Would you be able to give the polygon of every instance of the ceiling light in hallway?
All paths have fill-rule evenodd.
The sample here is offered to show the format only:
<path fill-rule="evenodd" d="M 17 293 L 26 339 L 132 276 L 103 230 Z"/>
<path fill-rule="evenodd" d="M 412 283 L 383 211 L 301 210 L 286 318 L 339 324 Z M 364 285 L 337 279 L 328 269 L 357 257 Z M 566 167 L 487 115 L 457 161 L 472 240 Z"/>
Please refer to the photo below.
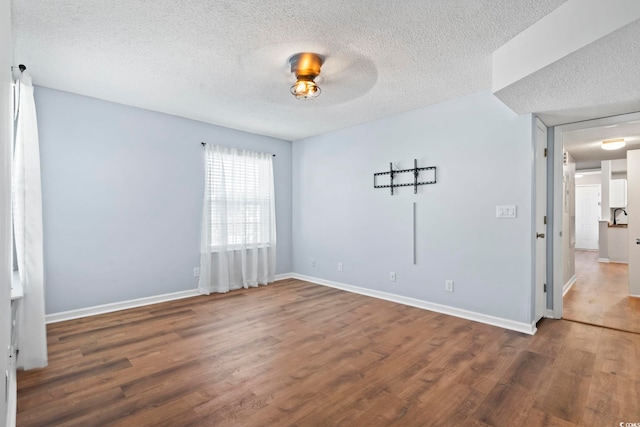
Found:
<path fill-rule="evenodd" d="M 601 148 L 605 150 L 614 150 L 619 149 L 625 146 L 625 142 L 623 138 L 618 138 L 620 139 L 616 139 L 604 140 L 602 143 Z"/>

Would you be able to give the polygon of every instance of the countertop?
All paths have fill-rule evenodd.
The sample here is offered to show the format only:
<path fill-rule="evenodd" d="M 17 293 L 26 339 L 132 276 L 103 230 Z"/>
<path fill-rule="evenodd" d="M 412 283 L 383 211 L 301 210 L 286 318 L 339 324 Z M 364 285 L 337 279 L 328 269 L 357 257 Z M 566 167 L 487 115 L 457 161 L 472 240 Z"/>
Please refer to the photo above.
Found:
<path fill-rule="evenodd" d="M 628 228 L 628 224 L 613 224 L 609 222 L 608 225 L 609 228 Z"/>

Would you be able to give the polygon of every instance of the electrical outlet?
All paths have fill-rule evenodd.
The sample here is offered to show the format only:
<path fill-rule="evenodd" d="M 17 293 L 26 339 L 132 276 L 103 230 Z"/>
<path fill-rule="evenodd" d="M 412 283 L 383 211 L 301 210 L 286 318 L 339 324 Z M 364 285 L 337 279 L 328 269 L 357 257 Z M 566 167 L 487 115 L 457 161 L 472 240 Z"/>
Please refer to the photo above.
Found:
<path fill-rule="evenodd" d="M 454 292 L 454 281 L 452 280 L 446 280 L 445 283 L 445 290 L 448 292 Z"/>
<path fill-rule="evenodd" d="M 343 264 L 344 263 L 340 262 L 338 264 L 338 271 L 341 272 L 343 271 Z"/>
<path fill-rule="evenodd" d="M 316 261 L 317 260 L 313 259 L 311 261 L 311 267 L 316 267 Z"/>
<path fill-rule="evenodd" d="M 197 268 L 194 268 L 193 273 L 194 277 L 199 277 L 200 275 L 200 271 L 199 267 L 195 267 Z"/>
<path fill-rule="evenodd" d="M 395 282 L 396 280 L 396 273 L 394 272 L 390 272 L 390 277 L 389 275 L 390 281 Z"/>

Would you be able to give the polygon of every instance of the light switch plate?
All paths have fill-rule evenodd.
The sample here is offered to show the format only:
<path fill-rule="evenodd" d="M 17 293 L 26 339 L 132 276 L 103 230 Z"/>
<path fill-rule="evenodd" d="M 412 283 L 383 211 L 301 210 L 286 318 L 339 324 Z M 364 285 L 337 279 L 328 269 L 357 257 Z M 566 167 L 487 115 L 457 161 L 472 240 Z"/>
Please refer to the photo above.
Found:
<path fill-rule="evenodd" d="M 498 205 L 500 206 L 496 206 L 496 218 L 516 218 L 517 216 L 517 209 L 516 205 Z"/>
<path fill-rule="evenodd" d="M 445 283 L 445 290 L 448 292 L 454 292 L 454 281 L 452 280 L 446 280 Z"/>

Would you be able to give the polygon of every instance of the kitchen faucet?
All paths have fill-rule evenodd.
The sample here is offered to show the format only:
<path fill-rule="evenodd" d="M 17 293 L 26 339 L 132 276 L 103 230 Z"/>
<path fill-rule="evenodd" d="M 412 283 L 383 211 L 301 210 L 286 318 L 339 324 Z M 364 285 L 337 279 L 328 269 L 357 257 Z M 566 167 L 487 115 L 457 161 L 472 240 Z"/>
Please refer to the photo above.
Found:
<path fill-rule="evenodd" d="M 621 208 L 616 208 L 613 213 L 613 225 L 616 225 L 616 214 L 618 210 L 622 210 L 625 216 L 627 216 L 627 213 L 625 209 Z"/>

